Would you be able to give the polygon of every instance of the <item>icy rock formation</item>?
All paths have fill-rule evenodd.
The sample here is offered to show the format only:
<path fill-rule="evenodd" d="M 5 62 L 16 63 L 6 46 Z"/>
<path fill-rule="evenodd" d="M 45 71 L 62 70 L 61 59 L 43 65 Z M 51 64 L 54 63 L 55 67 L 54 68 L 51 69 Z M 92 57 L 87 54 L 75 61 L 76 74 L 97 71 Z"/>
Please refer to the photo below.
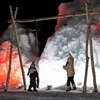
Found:
<path fill-rule="evenodd" d="M 86 58 L 85 58 L 85 47 L 86 47 L 87 22 L 86 22 L 86 16 L 80 16 L 80 17 L 71 17 L 65 21 L 67 21 L 67 26 L 65 26 L 61 24 L 61 26 L 59 28 L 51 37 L 48 38 L 47 43 L 46 42 L 45 48 L 41 56 L 41 58 L 39 62 L 39 69 L 40 69 L 40 80 L 41 80 L 41 83 L 40 84 L 41 87 L 44 87 L 48 85 L 52 85 L 53 87 L 61 86 L 61 85 L 64 85 L 66 82 L 67 81 L 66 73 L 65 70 L 63 70 L 62 66 L 66 63 L 68 57 L 68 53 L 71 53 L 73 56 L 74 57 L 74 61 L 76 61 L 74 63 L 75 64 L 75 72 L 77 73 L 75 74 L 75 82 L 76 82 L 77 87 L 81 87 L 82 88 L 83 85 L 83 81 L 84 81 L 84 74 L 85 74 L 85 62 L 86 62 Z M 97 15 L 93 15 L 93 16 L 91 20 L 91 32 L 92 32 L 92 40 L 93 40 L 94 64 L 95 65 L 95 70 L 96 70 L 96 80 L 97 80 L 97 85 L 100 85 L 100 79 L 99 79 L 99 76 L 100 76 L 99 70 L 100 71 L 100 62 L 99 63 L 100 53 L 100 28 L 99 20 L 100 21 L 100 14 Z M 87 86 L 93 86 L 92 70 L 91 70 L 91 58 L 89 60 L 88 80 L 87 80 Z M 82 8 L 80 5 L 79 8 L 77 8 L 77 12 L 74 12 L 74 14 L 78 12 L 79 13 L 85 12 L 84 3 L 85 0 L 83 0 Z M 98 0 L 97 1 L 94 1 L 94 11 L 98 11 L 100 6 L 100 1 Z M 70 6 L 71 5 L 73 4 L 73 2 L 67 4 L 64 4 L 64 7 L 63 8 L 67 8 L 67 10 L 70 10 L 70 7 L 73 7 L 73 8 L 78 7 L 78 5 Z M 76 0 L 74 1 L 81 1 L 81 0 Z M 73 11 L 72 12 L 70 11 L 72 15 L 73 14 Z M 90 56 L 90 51 L 89 51 L 89 56 Z M 67 7 L 65 7 L 65 5 L 67 5 Z M 69 4 L 69 8 L 67 8 Z M 62 21 L 60 23 L 62 23 Z M 66 10 L 66 9 L 63 9 Z"/>
<path fill-rule="evenodd" d="M 29 80 L 27 81 L 27 68 L 29 68 L 31 62 L 36 60 L 37 59 L 36 55 L 37 57 L 37 50 L 36 52 L 37 45 L 35 35 L 34 36 L 33 31 L 22 24 L 20 24 L 16 23 L 16 31 L 18 38 L 19 44 L 21 51 L 22 62 L 24 69 L 26 78 L 26 82 L 30 82 L 29 81 Z M 10 51 L 10 47 L 12 35 L 12 24 L 10 24 L 7 29 L 2 35 L 0 39 L 0 73 L 1 71 L 0 76 L 0 84 L 3 84 L 1 83 L 6 81 L 6 79 L 7 73 L 9 65 L 9 59 Z M 21 84 L 23 80 L 22 79 L 21 69 L 20 64 L 19 58 L 17 45 L 16 40 L 14 35 L 14 37 L 12 51 L 12 61 L 11 72 L 10 81 L 9 85 L 17 84 Z M 38 62 L 39 61 L 36 61 L 36 65 Z M 39 48 L 38 49 L 39 51 Z"/>

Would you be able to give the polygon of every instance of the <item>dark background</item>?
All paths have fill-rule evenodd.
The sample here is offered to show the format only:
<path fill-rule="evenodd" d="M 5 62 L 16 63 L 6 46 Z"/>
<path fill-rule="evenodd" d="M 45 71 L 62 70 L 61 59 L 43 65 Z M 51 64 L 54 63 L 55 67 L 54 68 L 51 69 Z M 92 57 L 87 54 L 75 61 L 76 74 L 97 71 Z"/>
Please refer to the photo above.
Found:
<path fill-rule="evenodd" d="M 9 19 L 11 19 L 9 6 L 11 5 L 13 9 L 13 11 L 15 11 L 15 7 L 18 7 L 17 19 L 31 19 L 44 17 L 57 16 L 58 14 L 58 7 L 61 2 L 66 2 L 66 3 L 74 0 L 56 0 L 58 1 L 54 0 L 0 0 L 0 35 L 6 30 L 9 24 L 7 21 Z M 39 27 L 41 30 L 42 31 L 38 32 L 38 38 L 40 42 L 40 47 L 41 51 L 43 51 L 45 44 L 49 36 L 51 36 L 55 31 L 55 27 L 57 20 L 57 19 L 55 20 L 43 21 L 37 22 L 39 26 Z M 34 29 L 34 27 L 35 23 L 33 22 L 29 22 L 31 23 L 23 23 L 26 27 Z"/>

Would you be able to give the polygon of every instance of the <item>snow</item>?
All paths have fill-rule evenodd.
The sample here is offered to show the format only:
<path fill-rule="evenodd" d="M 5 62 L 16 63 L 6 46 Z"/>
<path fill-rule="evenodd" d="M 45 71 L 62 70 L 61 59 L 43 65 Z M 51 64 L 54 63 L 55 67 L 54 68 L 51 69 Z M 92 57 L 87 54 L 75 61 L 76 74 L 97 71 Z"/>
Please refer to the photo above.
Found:
<path fill-rule="evenodd" d="M 77 17 L 69 18 L 67 21 L 68 26 L 60 25 L 60 26 L 51 37 L 49 37 L 45 46 L 45 48 L 40 58 L 42 58 L 39 60 L 40 78 L 41 82 L 40 83 L 40 87 L 44 87 L 48 85 L 52 85 L 53 87 L 57 87 L 65 85 L 67 80 L 66 72 L 63 70 L 62 66 L 66 63 L 68 56 L 69 52 L 70 53 L 74 56 L 75 72 L 75 81 L 78 88 L 82 88 L 83 86 L 85 71 L 85 61 L 86 63 L 85 53 L 86 39 L 87 29 L 86 16 L 79 16 L 81 17 Z M 94 63 L 96 74 L 96 80 L 99 92 L 100 81 L 99 77 L 100 75 L 99 70 L 100 72 L 100 64 L 99 60 L 100 56 L 99 54 L 100 46 L 100 41 L 99 43 L 100 38 L 99 31 L 96 29 L 97 25 L 95 22 L 95 21 L 99 23 L 98 21 L 99 17 L 99 13 L 98 15 L 94 15 L 92 19 L 92 23 L 91 27 L 93 44 L 94 58 Z M 87 87 L 90 87 L 87 89 L 91 89 L 92 86 L 92 91 L 90 90 L 91 93 L 93 90 L 93 80 L 91 64 L 91 57 L 89 60 L 89 64 L 87 82 Z M 99 5 L 100 5 L 100 1 L 98 4 L 96 2 L 94 3 L 95 7 L 93 7 L 97 10 L 96 6 Z M 90 58 L 90 46 L 88 52 Z M 79 11 L 82 10 L 81 6 L 79 10 Z M 83 13 L 85 10 L 86 9 L 83 9 Z M 63 22 L 61 19 L 61 23 Z"/>

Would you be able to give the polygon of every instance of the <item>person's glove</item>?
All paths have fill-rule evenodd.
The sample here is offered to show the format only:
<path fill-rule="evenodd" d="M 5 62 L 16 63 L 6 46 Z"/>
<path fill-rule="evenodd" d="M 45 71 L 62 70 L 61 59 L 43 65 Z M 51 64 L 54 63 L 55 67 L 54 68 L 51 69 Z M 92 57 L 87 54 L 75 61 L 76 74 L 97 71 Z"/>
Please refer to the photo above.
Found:
<path fill-rule="evenodd" d="M 66 66 L 64 64 L 63 68 L 64 70 Z"/>
<path fill-rule="evenodd" d="M 39 84 L 37 84 L 36 87 L 39 88 Z"/>
<path fill-rule="evenodd" d="M 28 73 L 27 76 L 29 75 Z"/>

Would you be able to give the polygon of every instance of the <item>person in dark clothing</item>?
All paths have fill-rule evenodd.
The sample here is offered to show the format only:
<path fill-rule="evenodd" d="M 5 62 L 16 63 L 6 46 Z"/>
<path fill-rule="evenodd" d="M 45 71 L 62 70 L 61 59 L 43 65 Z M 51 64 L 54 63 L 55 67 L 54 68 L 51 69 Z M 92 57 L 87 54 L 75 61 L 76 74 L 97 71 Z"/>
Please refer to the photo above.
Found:
<path fill-rule="evenodd" d="M 27 77 L 29 74 L 30 80 L 30 84 L 28 88 L 28 91 L 32 91 L 31 89 L 33 86 L 34 91 L 37 92 L 37 89 L 35 89 L 39 87 L 39 76 L 36 68 L 34 63 L 33 61 L 29 69 L 28 70 Z"/>

